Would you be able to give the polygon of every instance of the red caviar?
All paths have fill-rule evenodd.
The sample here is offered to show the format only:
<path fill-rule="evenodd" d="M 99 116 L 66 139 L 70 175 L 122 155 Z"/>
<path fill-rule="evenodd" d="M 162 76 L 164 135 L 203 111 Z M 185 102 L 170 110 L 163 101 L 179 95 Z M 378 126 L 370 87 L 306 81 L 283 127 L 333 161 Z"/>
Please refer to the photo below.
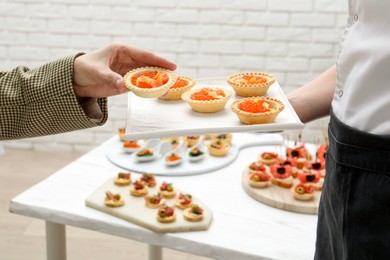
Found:
<path fill-rule="evenodd" d="M 249 75 L 245 75 L 240 78 L 243 79 L 245 80 L 247 84 L 261 84 L 267 82 L 267 79 L 263 77 L 259 76 Z M 239 81 L 241 79 L 239 78 L 238 78 Z"/>
<path fill-rule="evenodd" d="M 191 95 L 191 99 L 196 100 L 202 100 L 206 101 L 219 99 L 218 97 L 222 96 L 223 97 L 225 96 L 225 92 L 223 90 L 217 89 L 216 90 L 208 88 L 202 88 L 201 90 L 196 92 Z M 214 92 L 214 95 L 210 95 L 210 94 Z"/>
<path fill-rule="evenodd" d="M 252 100 L 245 100 L 238 104 L 238 108 L 243 111 L 253 113 L 260 113 L 267 112 L 271 111 L 270 106 L 265 105 L 266 101 L 264 100 L 254 100 L 250 99 Z"/>
<path fill-rule="evenodd" d="M 140 148 L 140 146 L 137 141 L 127 141 L 123 143 L 123 147 L 128 148 Z"/>

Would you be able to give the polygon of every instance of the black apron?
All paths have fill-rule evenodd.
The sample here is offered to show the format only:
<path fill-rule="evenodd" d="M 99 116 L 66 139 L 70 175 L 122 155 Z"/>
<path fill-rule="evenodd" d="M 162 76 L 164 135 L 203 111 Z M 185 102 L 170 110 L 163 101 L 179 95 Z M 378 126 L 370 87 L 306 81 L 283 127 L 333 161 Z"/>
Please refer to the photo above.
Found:
<path fill-rule="evenodd" d="M 326 156 L 326 175 L 319 208 L 315 260 L 345 259 L 390 259 L 390 135 L 383 136 L 370 134 L 359 131 L 342 123 L 331 112 L 331 117 L 328 130 L 329 136 L 329 146 Z"/>

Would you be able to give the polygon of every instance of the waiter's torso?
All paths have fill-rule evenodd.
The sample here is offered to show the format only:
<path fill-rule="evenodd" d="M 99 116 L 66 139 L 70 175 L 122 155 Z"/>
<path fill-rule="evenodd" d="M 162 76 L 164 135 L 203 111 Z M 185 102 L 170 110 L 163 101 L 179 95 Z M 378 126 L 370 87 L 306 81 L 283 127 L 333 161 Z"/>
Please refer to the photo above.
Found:
<path fill-rule="evenodd" d="M 334 114 L 345 124 L 357 129 L 374 134 L 385 135 L 390 135 L 390 1 L 384 0 L 349 0 L 349 10 L 348 23 L 340 47 L 340 51 L 337 66 L 337 84 L 332 106 Z"/>

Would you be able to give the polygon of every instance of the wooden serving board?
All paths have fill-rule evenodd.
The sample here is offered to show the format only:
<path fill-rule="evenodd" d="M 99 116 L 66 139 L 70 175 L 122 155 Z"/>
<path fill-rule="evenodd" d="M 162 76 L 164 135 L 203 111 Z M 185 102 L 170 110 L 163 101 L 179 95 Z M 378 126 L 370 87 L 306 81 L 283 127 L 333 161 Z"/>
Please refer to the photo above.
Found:
<path fill-rule="evenodd" d="M 280 187 L 275 185 L 270 182 L 269 186 L 265 188 L 255 188 L 250 186 L 249 179 L 250 174 L 248 169 L 245 169 L 242 174 L 242 184 L 244 189 L 250 196 L 259 201 L 269 206 L 289 211 L 301 213 L 312 214 L 318 214 L 318 208 L 321 191 L 316 191 L 312 200 L 306 201 L 301 201 L 294 198 L 292 193 L 290 189 Z M 294 179 L 294 187 L 299 181 L 296 179 Z"/>
<path fill-rule="evenodd" d="M 113 183 L 113 178 L 110 178 L 89 196 L 85 199 L 86 206 L 90 207 L 95 209 L 117 217 L 159 233 L 176 232 L 183 232 L 204 230 L 208 229 L 212 221 L 212 212 L 206 205 L 199 201 L 196 197 L 192 196 L 193 203 L 198 204 L 204 211 L 204 216 L 202 221 L 196 222 L 190 222 L 184 219 L 183 214 L 183 210 L 175 207 L 176 220 L 171 223 L 160 223 L 157 219 L 157 209 L 153 209 L 146 207 L 144 197 L 135 197 L 130 194 L 130 186 L 119 187 Z M 125 205 L 117 208 L 110 208 L 105 205 L 104 200 L 106 191 L 110 191 L 114 193 L 120 193 L 125 200 Z M 155 187 L 149 188 L 148 194 L 151 195 L 156 194 L 161 184 L 157 183 Z M 166 199 L 166 205 L 170 206 L 174 206 L 174 198 L 170 199 Z M 178 195 L 181 191 L 175 188 Z"/>

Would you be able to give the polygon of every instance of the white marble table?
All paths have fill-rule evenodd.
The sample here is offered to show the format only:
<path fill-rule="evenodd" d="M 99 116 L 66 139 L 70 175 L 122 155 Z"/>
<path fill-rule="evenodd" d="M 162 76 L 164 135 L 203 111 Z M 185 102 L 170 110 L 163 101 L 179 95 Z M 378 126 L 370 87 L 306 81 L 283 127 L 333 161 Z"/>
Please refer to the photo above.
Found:
<path fill-rule="evenodd" d="M 159 180 L 173 181 L 180 189 L 196 195 L 199 199 L 207 204 L 213 211 L 213 222 L 207 231 L 159 234 L 104 213 L 85 206 L 85 198 L 110 177 L 115 176 L 120 169 L 106 159 L 105 153 L 109 140 L 68 165 L 45 180 L 12 199 L 9 210 L 14 213 L 40 219 L 46 221 L 47 249 L 47 259 L 52 260 L 59 260 L 66 259 L 66 225 L 97 231 L 146 243 L 149 245 L 149 259 L 162 259 L 161 251 L 164 247 L 210 258 L 228 260 L 249 259 L 312 259 L 314 254 L 315 235 L 317 216 L 284 211 L 264 205 L 250 197 L 244 190 L 241 183 L 241 175 L 244 168 L 255 159 L 261 151 L 271 147 L 251 147 L 243 149 L 235 161 L 224 168 L 208 173 L 196 175 L 176 177 L 168 176 L 159 176 Z M 247 138 L 269 138 L 269 135 L 251 135 Z"/>

